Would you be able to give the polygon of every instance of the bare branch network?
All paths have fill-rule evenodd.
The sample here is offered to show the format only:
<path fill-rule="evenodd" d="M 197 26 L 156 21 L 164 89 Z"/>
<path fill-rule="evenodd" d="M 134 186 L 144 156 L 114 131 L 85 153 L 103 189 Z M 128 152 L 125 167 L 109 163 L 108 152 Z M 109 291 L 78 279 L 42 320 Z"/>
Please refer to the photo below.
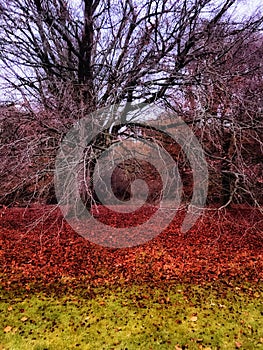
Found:
<path fill-rule="evenodd" d="M 263 104 L 262 99 L 263 65 L 262 13 L 259 8 L 253 15 L 240 19 L 234 18 L 233 14 L 239 2 L 234 0 L 216 2 L 211 0 L 180 1 L 162 0 L 150 0 L 142 3 L 132 0 L 117 0 L 113 1 L 87 0 L 72 3 L 64 0 L 11 0 L 7 2 L 0 0 L 0 52 L 2 98 L 14 100 L 14 105 L 2 104 L 0 117 L 1 167 L 0 199 L 3 204 L 18 204 L 39 201 L 55 203 L 53 180 L 54 163 L 60 142 L 74 123 L 84 117 L 91 116 L 90 125 L 97 123 L 92 118 L 92 112 L 118 103 L 123 108 L 121 125 L 108 125 L 105 119 L 105 131 L 87 146 L 83 177 L 87 202 L 96 201 L 91 182 L 87 183 L 87 178 L 92 177 L 97 160 L 102 152 L 113 144 L 128 138 L 139 140 L 151 139 L 169 150 L 178 164 L 184 180 L 184 201 L 191 197 L 191 170 L 183 152 L 154 130 L 141 128 L 138 122 L 127 117 L 126 106 L 135 103 L 154 104 L 162 107 L 167 113 L 160 118 L 160 123 L 167 126 L 167 131 L 177 123 L 170 115 L 177 115 L 189 125 L 201 144 L 207 157 L 210 175 L 208 203 L 218 203 L 221 207 L 236 203 L 247 203 L 251 205 L 262 206 L 263 171 L 262 166 L 262 118 Z M 129 198 L 130 185 L 139 169 L 145 171 L 146 164 L 140 164 L 133 173 L 123 169 L 124 161 L 115 172 L 116 193 L 119 198 Z M 150 186 L 151 191 L 159 190 L 160 185 Z M 160 198 L 153 191 L 150 198 Z M 132 163 L 127 165 L 129 169 L 133 167 Z M 152 174 L 146 177 L 152 181 Z"/>

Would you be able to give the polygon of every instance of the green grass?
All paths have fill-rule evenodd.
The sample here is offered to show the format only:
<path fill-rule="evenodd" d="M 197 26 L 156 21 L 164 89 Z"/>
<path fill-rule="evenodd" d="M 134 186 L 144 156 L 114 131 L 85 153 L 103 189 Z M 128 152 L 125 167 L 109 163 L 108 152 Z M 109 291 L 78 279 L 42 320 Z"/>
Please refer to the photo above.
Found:
<path fill-rule="evenodd" d="M 65 294 L 56 292 L 47 293 L 39 291 L 20 291 L 13 289 L 9 291 L 2 291 L 2 300 L 0 304 L 0 350 L 45 350 L 90 349 L 94 350 L 109 349 L 211 349 L 263 349 L 263 285 L 228 286 L 222 283 L 206 285 L 176 285 L 164 287 L 134 285 L 130 287 L 109 287 L 91 289 L 83 287 L 69 289 Z"/>

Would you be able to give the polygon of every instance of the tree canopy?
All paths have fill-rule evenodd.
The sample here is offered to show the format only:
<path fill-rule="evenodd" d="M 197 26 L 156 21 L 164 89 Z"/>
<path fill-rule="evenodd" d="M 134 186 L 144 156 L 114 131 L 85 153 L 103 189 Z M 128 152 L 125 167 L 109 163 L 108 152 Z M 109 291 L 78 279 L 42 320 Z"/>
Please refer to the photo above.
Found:
<path fill-rule="evenodd" d="M 250 166 L 261 167 L 260 161 L 253 156 L 249 158 L 248 149 L 262 148 L 262 13 L 260 9 L 243 19 L 235 13 L 240 2 L 236 0 L 215 1 L 211 0 L 150 0 L 143 2 L 131 0 L 87 0 L 72 2 L 64 0 L 11 0 L 7 2 L 0 0 L 0 59 L 3 94 L 9 93 L 23 101 L 22 120 L 34 121 L 35 137 L 27 151 L 36 164 L 30 181 L 39 181 L 39 177 L 46 177 L 52 167 L 59 143 L 63 136 L 76 120 L 103 107 L 119 104 L 123 105 L 133 103 L 158 104 L 177 113 L 192 127 L 204 147 L 212 169 L 216 173 L 220 167 L 221 184 L 225 190 L 225 204 L 232 200 L 233 194 L 239 193 L 241 197 L 249 194 L 257 202 L 258 198 L 252 190 L 253 176 L 249 179 L 247 170 Z M 48 155 L 39 158 L 46 164 L 41 171 L 33 154 L 39 151 L 40 144 L 44 139 Z M 94 143 L 95 157 L 100 153 L 98 145 L 105 149 L 107 136 L 106 132 L 103 137 Z M 114 143 L 120 135 L 120 127 L 110 131 L 115 135 Z M 4 139 L 4 148 L 10 140 Z M 123 125 L 129 121 L 124 118 Z M 6 152 L 3 157 L 8 157 Z"/>

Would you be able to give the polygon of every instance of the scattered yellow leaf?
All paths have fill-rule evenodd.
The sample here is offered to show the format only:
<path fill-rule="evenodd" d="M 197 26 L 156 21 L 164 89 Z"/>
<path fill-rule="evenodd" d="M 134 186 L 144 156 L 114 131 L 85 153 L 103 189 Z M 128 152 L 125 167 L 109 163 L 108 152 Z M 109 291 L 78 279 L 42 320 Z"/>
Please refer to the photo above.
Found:
<path fill-rule="evenodd" d="M 242 343 L 238 342 L 235 343 L 236 348 L 240 348 L 242 345 Z"/>
<path fill-rule="evenodd" d="M 192 316 L 190 319 L 191 322 L 196 322 L 198 318 L 197 316 Z"/>
<path fill-rule="evenodd" d="M 27 321 L 29 319 L 26 317 L 22 317 L 21 320 L 23 322 Z"/>
<path fill-rule="evenodd" d="M 12 305 L 11 307 L 10 305 L 8 308 L 8 311 L 12 311 L 13 309 Z"/>
<path fill-rule="evenodd" d="M 4 332 L 7 333 L 11 331 L 12 329 L 12 327 L 11 326 L 7 326 L 4 328 Z"/>
<path fill-rule="evenodd" d="M 175 345 L 175 350 L 182 350 L 182 349 L 179 345 Z"/>

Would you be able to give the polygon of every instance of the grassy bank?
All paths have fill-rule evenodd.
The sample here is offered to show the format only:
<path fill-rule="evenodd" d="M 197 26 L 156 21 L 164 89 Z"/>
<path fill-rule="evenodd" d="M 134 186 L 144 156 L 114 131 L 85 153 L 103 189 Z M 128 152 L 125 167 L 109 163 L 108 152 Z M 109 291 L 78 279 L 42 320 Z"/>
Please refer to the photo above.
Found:
<path fill-rule="evenodd" d="M 0 304 L 0 350 L 31 350 L 102 349 L 225 349 L 263 349 L 263 285 L 245 285 L 231 286 L 218 283 L 199 286 L 195 285 L 175 285 L 168 287 L 159 287 L 134 285 L 130 287 L 109 287 L 89 289 L 81 288 L 75 288 L 64 293 L 54 292 L 48 293 L 26 290 L 20 293 L 16 290 L 2 291 L 2 300 Z"/>

